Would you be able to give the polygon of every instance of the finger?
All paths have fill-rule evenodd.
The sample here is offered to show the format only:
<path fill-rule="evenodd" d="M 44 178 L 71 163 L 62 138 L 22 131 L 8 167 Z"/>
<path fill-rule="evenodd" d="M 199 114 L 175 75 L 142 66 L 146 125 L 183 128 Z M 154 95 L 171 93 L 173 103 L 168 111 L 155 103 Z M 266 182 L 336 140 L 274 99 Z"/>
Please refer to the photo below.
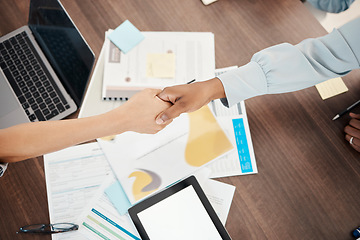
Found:
<path fill-rule="evenodd" d="M 157 133 L 162 130 L 170 124 L 173 120 L 171 118 L 170 120 L 161 125 L 157 124 L 157 127 L 155 127 L 152 133 Z"/>
<path fill-rule="evenodd" d="M 360 139 L 357 138 L 350 135 L 346 134 L 345 138 L 354 149 L 358 151 L 360 150 Z"/>
<path fill-rule="evenodd" d="M 349 125 L 359 130 L 360 132 L 360 120 L 354 118 L 349 121 Z"/>
<path fill-rule="evenodd" d="M 170 102 L 174 104 L 176 102 L 177 98 L 172 94 L 171 93 L 168 89 L 169 88 L 164 88 L 162 91 L 157 94 L 157 97 L 164 101 Z"/>
<path fill-rule="evenodd" d="M 174 121 L 172 120 L 174 119 L 169 119 L 168 121 L 164 122 L 165 123 L 161 125 L 165 127 L 167 126 Z"/>
<path fill-rule="evenodd" d="M 158 115 L 156 119 L 156 123 L 159 124 L 164 124 L 168 121 L 177 117 L 182 113 L 186 112 L 186 105 L 181 101 L 179 101 L 174 104 L 174 105 L 170 107 L 166 110 Z"/>
<path fill-rule="evenodd" d="M 163 105 L 163 106 L 168 108 L 172 106 L 173 104 L 171 102 L 165 101 L 160 98 L 156 95 L 155 98 L 158 102 L 158 103 Z"/>
<path fill-rule="evenodd" d="M 360 147 L 359 147 L 355 145 L 351 145 L 356 151 L 360 152 Z"/>
<path fill-rule="evenodd" d="M 347 125 L 344 129 L 345 133 L 350 134 L 348 135 L 353 136 L 359 139 L 360 139 L 360 130 L 353 127 L 349 125 Z"/>
<path fill-rule="evenodd" d="M 150 89 L 148 90 L 152 92 L 150 93 L 152 93 L 154 97 L 158 97 L 156 96 L 163 90 L 159 89 Z"/>
<path fill-rule="evenodd" d="M 360 152 L 360 139 L 359 139 L 352 137 L 351 137 L 349 141 L 350 146 L 356 150 L 356 151 Z"/>
<path fill-rule="evenodd" d="M 352 118 L 359 119 L 360 121 L 360 114 L 352 113 L 351 113 L 348 115 Z"/>

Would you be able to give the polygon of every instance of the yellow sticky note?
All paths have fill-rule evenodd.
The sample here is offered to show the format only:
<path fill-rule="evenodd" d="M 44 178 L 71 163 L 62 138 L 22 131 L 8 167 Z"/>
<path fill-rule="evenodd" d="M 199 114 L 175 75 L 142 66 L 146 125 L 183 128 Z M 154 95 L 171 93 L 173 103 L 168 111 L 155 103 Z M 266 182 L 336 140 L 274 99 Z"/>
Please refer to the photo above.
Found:
<path fill-rule="evenodd" d="M 334 78 L 321 83 L 314 86 L 317 88 L 317 89 L 322 99 L 324 100 L 326 99 L 345 92 L 349 90 L 348 89 L 343 81 L 339 76 L 338 78 Z"/>
<path fill-rule="evenodd" d="M 175 54 L 173 53 L 148 53 L 147 56 L 146 69 L 146 73 L 147 77 L 152 78 L 174 78 L 175 76 Z"/>

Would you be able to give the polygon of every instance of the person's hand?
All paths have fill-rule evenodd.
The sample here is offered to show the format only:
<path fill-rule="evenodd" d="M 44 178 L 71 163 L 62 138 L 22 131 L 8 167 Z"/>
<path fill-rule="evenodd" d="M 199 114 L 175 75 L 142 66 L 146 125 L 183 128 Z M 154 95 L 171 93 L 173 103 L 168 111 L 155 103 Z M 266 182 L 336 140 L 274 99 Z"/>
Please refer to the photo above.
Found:
<path fill-rule="evenodd" d="M 119 118 L 123 118 L 119 122 L 118 129 L 124 129 L 127 131 L 132 131 L 142 133 L 156 133 L 161 130 L 172 121 L 169 121 L 167 124 L 161 125 L 156 124 L 155 120 L 158 114 L 169 108 L 172 104 L 164 101 L 156 96 L 162 91 L 158 89 L 146 89 L 131 97 L 126 103 L 115 109 L 106 114 L 109 114 L 113 121 L 119 120 Z"/>
<path fill-rule="evenodd" d="M 158 94 L 158 97 L 164 101 L 172 103 L 173 105 L 162 113 L 156 118 L 156 123 L 161 125 L 162 124 L 166 124 L 173 119 L 179 116 L 181 113 L 192 112 L 196 110 L 209 103 L 211 100 L 219 98 L 224 98 L 225 94 L 223 86 L 220 80 L 216 78 L 210 80 L 201 82 L 197 82 L 190 84 L 186 84 L 169 87 L 164 88 L 162 92 Z"/>
<path fill-rule="evenodd" d="M 346 126 L 344 130 L 346 134 L 345 138 L 356 151 L 360 152 L 360 114 L 351 113 L 349 114 L 352 119 L 349 121 L 349 125 Z"/>

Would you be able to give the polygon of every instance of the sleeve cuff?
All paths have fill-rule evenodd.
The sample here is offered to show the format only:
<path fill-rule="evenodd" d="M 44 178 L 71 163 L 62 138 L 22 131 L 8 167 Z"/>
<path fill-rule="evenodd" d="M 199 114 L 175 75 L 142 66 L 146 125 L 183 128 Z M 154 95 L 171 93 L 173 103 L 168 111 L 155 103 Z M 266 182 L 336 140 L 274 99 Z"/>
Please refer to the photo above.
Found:
<path fill-rule="evenodd" d="M 236 69 L 225 73 L 217 77 L 223 84 L 226 96 L 226 99 L 220 99 L 225 106 L 229 107 L 240 102 L 244 100 L 255 96 L 262 95 L 267 93 L 267 84 L 265 75 L 262 68 L 257 62 L 252 61 L 247 64 Z"/>
<path fill-rule="evenodd" d="M 9 163 L 0 163 L 0 177 L 2 177 L 7 168 L 8 164 Z"/>

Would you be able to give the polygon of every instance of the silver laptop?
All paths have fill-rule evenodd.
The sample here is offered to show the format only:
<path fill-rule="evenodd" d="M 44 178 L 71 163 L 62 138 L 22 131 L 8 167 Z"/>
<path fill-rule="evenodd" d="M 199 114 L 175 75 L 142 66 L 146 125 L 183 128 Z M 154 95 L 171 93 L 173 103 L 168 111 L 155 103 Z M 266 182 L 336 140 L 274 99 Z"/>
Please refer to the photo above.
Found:
<path fill-rule="evenodd" d="M 0 129 L 27 122 L 54 120 L 59 120 L 75 112 L 80 106 L 94 62 L 94 54 L 58 0 L 31 0 L 30 5 L 28 25 L 20 28 L 0 38 Z"/>

